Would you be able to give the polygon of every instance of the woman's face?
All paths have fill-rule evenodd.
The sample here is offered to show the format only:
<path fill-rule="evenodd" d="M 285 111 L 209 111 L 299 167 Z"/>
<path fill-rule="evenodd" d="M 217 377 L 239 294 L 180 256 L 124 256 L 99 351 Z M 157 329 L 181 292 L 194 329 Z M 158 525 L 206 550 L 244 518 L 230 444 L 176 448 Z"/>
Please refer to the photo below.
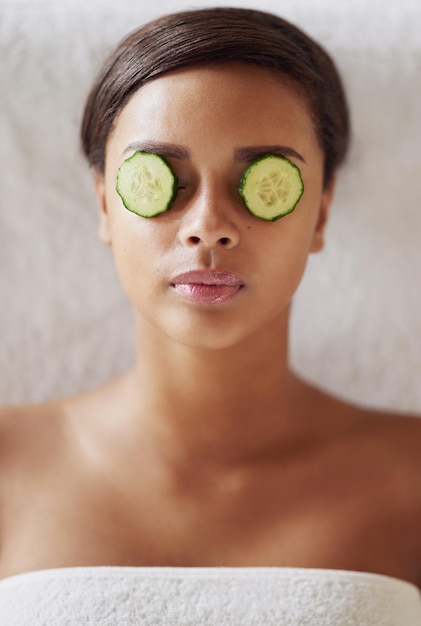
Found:
<path fill-rule="evenodd" d="M 270 72 L 260 68 L 237 63 L 176 71 L 150 82 L 136 92 L 122 111 L 107 144 L 105 176 L 95 179 L 100 202 L 100 237 L 112 247 L 120 280 L 139 318 L 147 320 L 166 336 L 187 345 L 216 348 L 231 346 L 255 333 L 284 322 L 288 315 L 289 304 L 302 276 L 309 252 L 320 250 L 331 193 L 323 190 L 323 158 L 305 102 L 296 91 Z M 245 207 L 237 190 L 244 168 L 260 154 L 282 151 L 300 168 L 304 184 L 304 194 L 293 212 L 275 222 L 267 222 L 251 215 Z M 180 189 L 170 210 L 154 218 L 143 218 L 126 209 L 115 189 L 118 167 L 137 149 L 155 152 L 166 157 L 178 177 Z"/>

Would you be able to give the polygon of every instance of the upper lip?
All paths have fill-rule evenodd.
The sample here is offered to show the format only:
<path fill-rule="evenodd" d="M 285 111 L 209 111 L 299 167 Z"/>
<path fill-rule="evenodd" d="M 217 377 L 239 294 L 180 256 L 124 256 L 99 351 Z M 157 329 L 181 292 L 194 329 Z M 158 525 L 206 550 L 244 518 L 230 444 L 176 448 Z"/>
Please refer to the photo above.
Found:
<path fill-rule="evenodd" d="M 224 270 L 210 270 L 206 271 L 200 270 L 195 270 L 176 275 L 171 281 L 172 284 L 195 284 L 231 286 L 235 287 L 243 285 L 243 282 L 239 276 L 232 272 Z"/>

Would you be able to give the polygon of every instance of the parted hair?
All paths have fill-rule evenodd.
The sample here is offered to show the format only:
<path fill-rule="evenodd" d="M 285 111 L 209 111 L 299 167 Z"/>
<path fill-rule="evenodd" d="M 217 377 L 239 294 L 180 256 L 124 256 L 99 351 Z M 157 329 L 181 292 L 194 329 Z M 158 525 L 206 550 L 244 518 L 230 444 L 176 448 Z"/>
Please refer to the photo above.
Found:
<path fill-rule="evenodd" d="M 270 70 L 296 87 L 304 97 L 314 125 L 316 136 L 324 154 L 324 186 L 328 185 L 347 153 L 350 137 L 350 124 L 348 104 L 340 75 L 330 55 L 316 42 L 296 26 L 276 15 L 258 10 L 219 7 L 178 12 L 161 17 L 135 30 L 125 37 L 105 60 L 93 84 L 86 100 L 81 127 L 82 149 L 90 166 L 100 173 L 104 173 L 106 144 L 121 111 L 135 92 L 147 82 L 174 70 L 190 67 L 232 62 L 239 62 L 260 66 Z"/>

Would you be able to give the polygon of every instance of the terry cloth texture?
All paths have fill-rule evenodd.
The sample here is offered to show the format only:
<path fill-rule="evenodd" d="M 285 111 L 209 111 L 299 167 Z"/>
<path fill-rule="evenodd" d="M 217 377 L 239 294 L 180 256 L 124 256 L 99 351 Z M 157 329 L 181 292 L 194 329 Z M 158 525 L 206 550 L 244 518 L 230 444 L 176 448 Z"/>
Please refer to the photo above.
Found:
<path fill-rule="evenodd" d="M 0 582 L 0 622 L 2 626 L 296 626 L 419 626 L 421 622 L 421 596 L 416 586 L 388 576 L 338 570 L 287 568 L 187 568 L 155 567 L 82 567 L 76 568 L 53 569 L 16 575 Z"/>

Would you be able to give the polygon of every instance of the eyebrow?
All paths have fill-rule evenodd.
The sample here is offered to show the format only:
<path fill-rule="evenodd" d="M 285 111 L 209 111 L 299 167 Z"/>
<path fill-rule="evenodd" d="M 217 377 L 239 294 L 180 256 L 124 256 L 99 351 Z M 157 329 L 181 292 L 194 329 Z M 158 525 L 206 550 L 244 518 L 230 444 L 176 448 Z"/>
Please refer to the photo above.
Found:
<path fill-rule="evenodd" d="M 259 157 L 271 154 L 288 158 L 294 157 L 304 163 L 306 162 L 303 156 L 291 147 L 278 145 L 262 145 L 260 146 L 247 146 L 235 148 L 234 153 L 234 161 L 238 163 L 241 162 L 249 162 Z M 128 145 L 122 155 L 132 151 L 139 151 L 147 153 L 158 154 L 166 158 L 185 159 L 190 159 L 190 152 L 185 148 L 178 145 L 148 140 L 141 142 L 133 142 Z"/>
<path fill-rule="evenodd" d="M 161 142 L 149 141 L 145 141 L 143 142 L 136 142 L 130 143 L 124 151 L 123 154 L 132 151 L 139 151 L 154 154 L 158 154 L 166 158 L 187 159 L 191 156 L 188 150 L 180 146 Z"/>
<path fill-rule="evenodd" d="M 260 146 L 249 146 L 236 148 L 234 152 L 234 158 L 235 162 L 249 162 L 259 157 L 270 154 L 287 158 L 294 157 L 306 164 L 306 162 L 303 156 L 298 152 L 292 148 L 287 146 L 273 145 L 264 145 Z"/>

